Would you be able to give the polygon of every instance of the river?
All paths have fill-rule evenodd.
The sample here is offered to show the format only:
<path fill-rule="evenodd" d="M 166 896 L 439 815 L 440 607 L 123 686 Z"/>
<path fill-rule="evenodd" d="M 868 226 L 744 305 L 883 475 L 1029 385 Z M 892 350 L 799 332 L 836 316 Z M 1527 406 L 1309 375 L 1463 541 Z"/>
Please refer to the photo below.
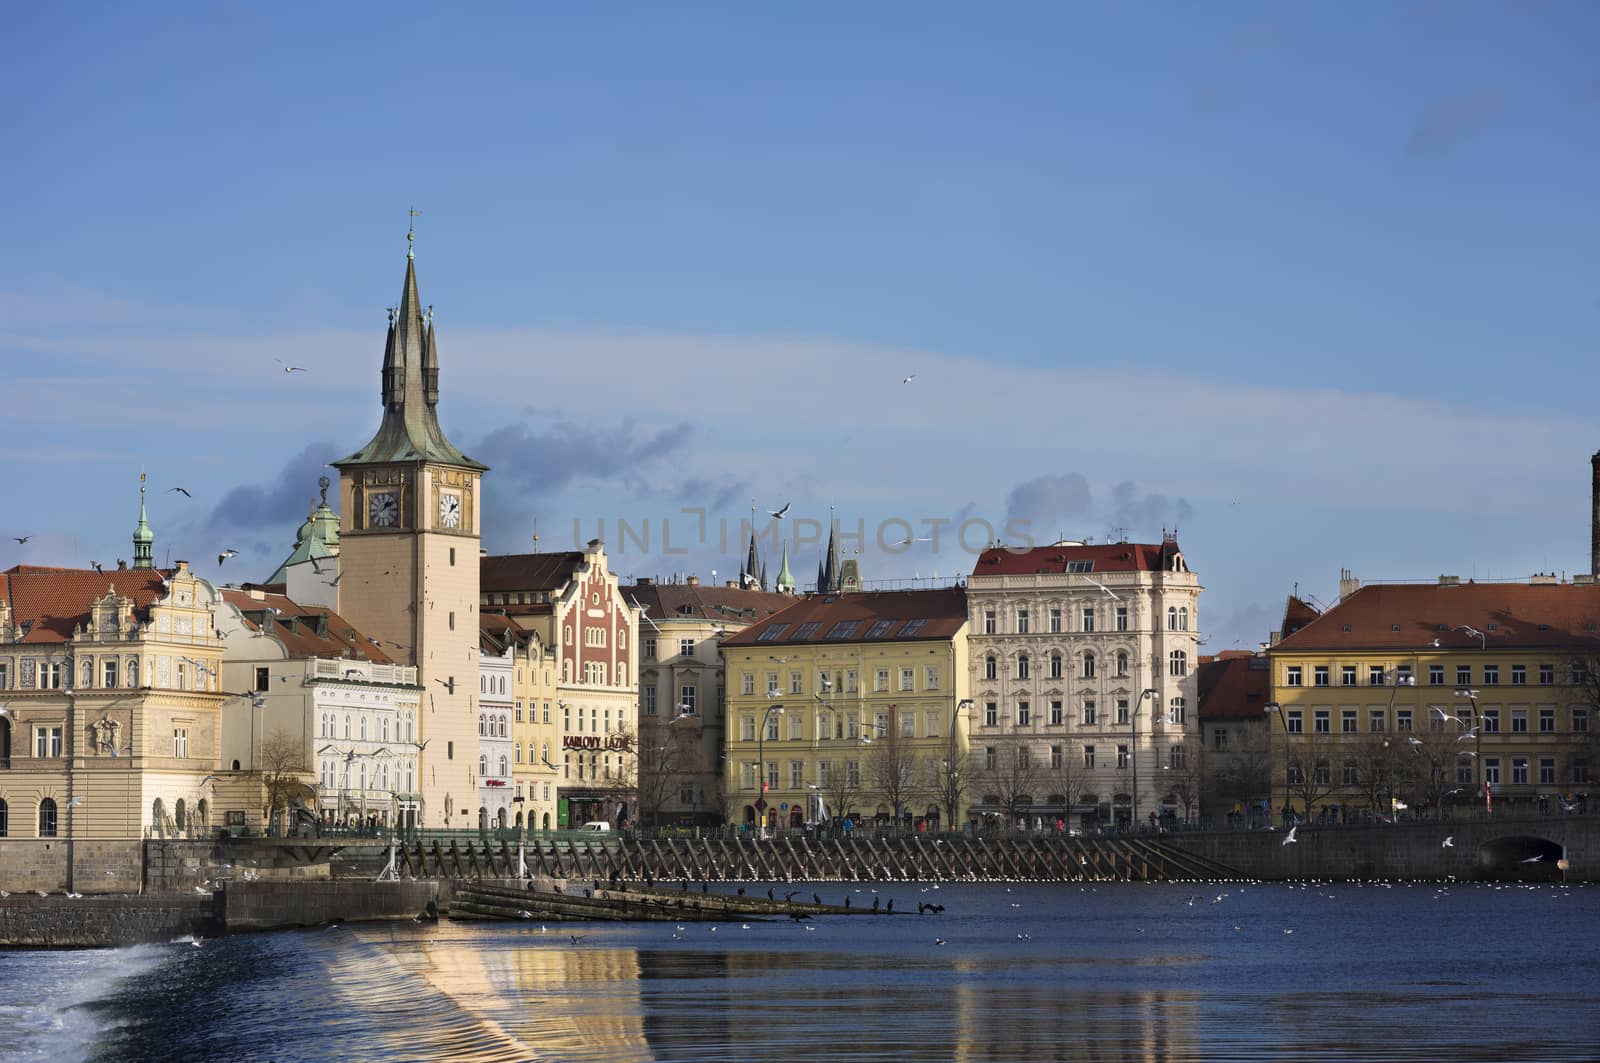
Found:
<path fill-rule="evenodd" d="M 0 1058 L 11 1060 L 284 1060 L 818 1061 L 1182 1061 L 1594 1060 L 1600 1052 L 1600 888 L 1556 885 L 1314 884 L 884 885 L 855 887 L 831 883 L 797 887 L 860 907 L 895 900 L 894 917 L 713 924 L 368 924 L 101 951 L 0 953 Z M 916 914 L 918 903 L 944 904 L 943 914 Z"/>

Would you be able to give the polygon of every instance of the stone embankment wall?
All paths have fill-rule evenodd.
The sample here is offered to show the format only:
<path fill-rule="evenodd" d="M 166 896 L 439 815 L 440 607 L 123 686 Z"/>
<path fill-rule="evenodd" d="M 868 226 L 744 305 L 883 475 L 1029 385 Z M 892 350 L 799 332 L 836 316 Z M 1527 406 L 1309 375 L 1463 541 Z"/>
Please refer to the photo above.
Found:
<path fill-rule="evenodd" d="M 332 922 L 414 918 L 439 897 L 438 881 L 380 881 L 349 880 L 339 881 L 267 882 L 228 883 L 218 894 L 223 924 L 228 932 L 277 929 L 320 925 Z"/>
<path fill-rule="evenodd" d="M 191 895 L 104 897 L 73 897 L 57 894 L 42 898 L 30 892 L 0 898 L 0 946 L 22 948 L 111 947 L 220 933 L 221 925 L 218 905 L 210 895 Z"/>
<path fill-rule="evenodd" d="M 42 890 L 49 892 L 65 892 L 69 890 L 86 894 L 138 892 L 141 882 L 140 840 L 79 840 L 24 838 L 0 838 L 0 889 L 15 892 Z M 69 875 L 69 855 L 72 867 Z"/>

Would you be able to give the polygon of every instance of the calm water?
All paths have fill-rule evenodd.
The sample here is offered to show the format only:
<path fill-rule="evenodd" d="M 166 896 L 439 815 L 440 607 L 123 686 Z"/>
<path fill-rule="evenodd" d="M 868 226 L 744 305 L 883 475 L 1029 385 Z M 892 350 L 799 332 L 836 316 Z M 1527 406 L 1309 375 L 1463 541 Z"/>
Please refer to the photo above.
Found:
<path fill-rule="evenodd" d="M 98 952 L 0 954 L 0 1058 L 51 1060 L 415 1060 L 696 1061 L 1349 1060 L 1593 1060 L 1600 1054 L 1600 889 L 1575 887 L 1192 885 L 882 887 L 909 916 L 820 920 L 813 931 L 790 923 L 644 925 L 466 924 L 357 926 Z M 822 898 L 871 905 L 872 889 L 822 884 Z M 944 915 L 915 915 L 919 900 L 943 903 Z"/>

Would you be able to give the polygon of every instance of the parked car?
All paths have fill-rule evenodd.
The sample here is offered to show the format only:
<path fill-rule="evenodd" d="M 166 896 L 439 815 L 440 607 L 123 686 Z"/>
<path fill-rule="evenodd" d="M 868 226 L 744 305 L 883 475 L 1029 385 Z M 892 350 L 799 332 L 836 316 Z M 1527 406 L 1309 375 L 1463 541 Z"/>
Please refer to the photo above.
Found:
<path fill-rule="evenodd" d="M 584 824 L 581 829 L 586 832 L 599 833 L 607 833 L 611 831 L 611 827 L 609 823 L 604 821 L 591 821 Z"/>

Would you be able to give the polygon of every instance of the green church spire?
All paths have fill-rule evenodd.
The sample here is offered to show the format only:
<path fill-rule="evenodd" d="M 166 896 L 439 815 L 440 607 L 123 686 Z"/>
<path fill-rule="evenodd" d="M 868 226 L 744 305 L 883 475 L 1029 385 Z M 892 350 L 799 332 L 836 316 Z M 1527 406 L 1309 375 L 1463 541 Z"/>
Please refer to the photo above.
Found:
<path fill-rule="evenodd" d="M 140 479 L 140 510 L 138 523 L 132 537 L 134 552 L 133 569 L 153 569 L 153 533 L 147 521 L 145 496 L 146 492 L 146 474 L 141 470 Z"/>

